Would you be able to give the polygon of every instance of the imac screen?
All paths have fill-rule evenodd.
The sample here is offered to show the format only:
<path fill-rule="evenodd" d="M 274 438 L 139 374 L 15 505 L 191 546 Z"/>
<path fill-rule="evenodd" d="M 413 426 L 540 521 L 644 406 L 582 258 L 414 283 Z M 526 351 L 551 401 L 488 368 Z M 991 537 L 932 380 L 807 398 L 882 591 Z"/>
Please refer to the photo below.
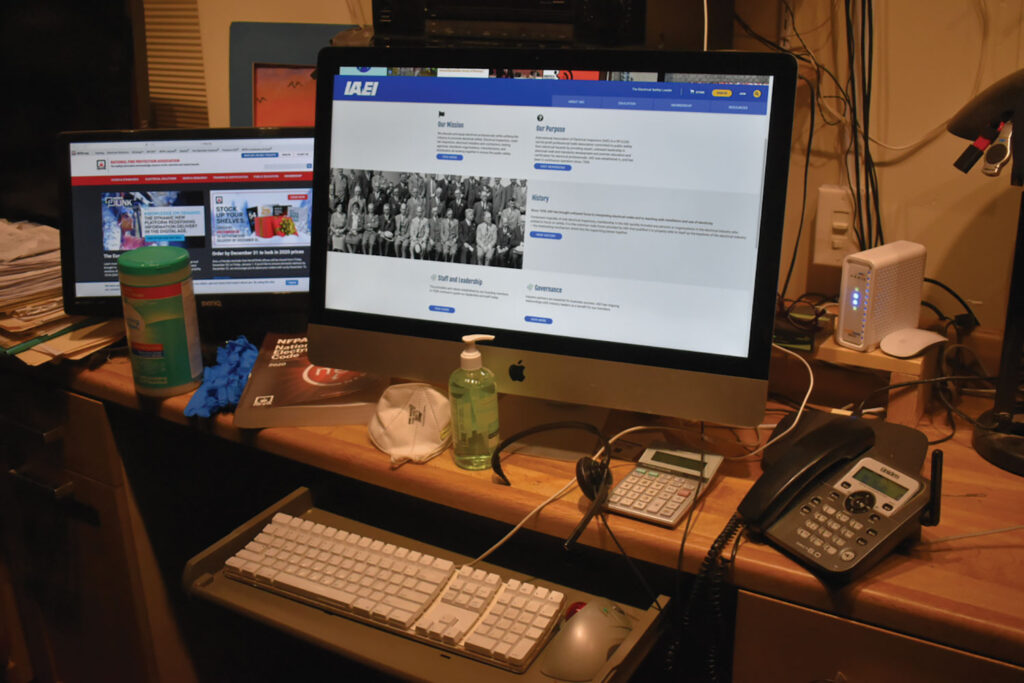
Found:
<path fill-rule="evenodd" d="M 764 381 L 767 375 L 792 116 L 793 78 L 789 62 L 775 55 L 682 55 L 601 51 L 576 52 L 412 51 L 322 51 L 318 85 L 316 186 L 323 201 L 315 202 L 311 347 L 320 331 L 336 326 L 385 337 L 458 342 L 462 333 L 491 332 L 497 339 L 483 351 L 498 359 L 499 390 L 672 413 L 694 413 L 690 407 L 671 408 L 595 387 L 584 360 L 613 368 L 613 381 L 673 390 L 655 369 Z M 443 376 L 424 366 L 438 361 L 448 373 L 457 361 L 457 344 L 446 365 L 426 344 L 408 351 L 415 359 L 381 358 L 426 379 Z M 361 355 L 354 343 L 343 352 L 325 340 L 316 351 L 338 363 Z M 542 370 L 547 386 L 518 384 L 531 362 L 554 361 Z M 575 381 L 581 392 L 565 391 Z"/>
<path fill-rule="evenodd" d="M 62 248 L 65 308 L 72 313 L 121 314 L 117 259 L 122 252 L 148 245 L 175 245 L 189 250 L 195 291 L 199 301 L 246 298 L 264 302 L 273 294 L 307 295 L 311 229 L 313 144 L 312 129 L 265 129 L 86 132 L 61 134 L 61 152 L 66 169 Z"/>

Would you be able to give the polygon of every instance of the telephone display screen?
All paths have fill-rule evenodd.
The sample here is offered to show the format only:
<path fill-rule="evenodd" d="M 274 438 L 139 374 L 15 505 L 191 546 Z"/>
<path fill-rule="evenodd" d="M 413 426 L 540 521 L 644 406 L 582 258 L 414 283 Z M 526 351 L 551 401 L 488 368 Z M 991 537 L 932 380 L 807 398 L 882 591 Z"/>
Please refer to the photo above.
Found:
<path fill-rule="evenodd" d="M 656 451 L 649 456 L 651 461 L 667 464 L 678 468 L 691 470 L 702 475 L 705 470 L 705 463 L 688 458 L 661 451 Z"/>
<path fill-rule="evenodd" d="M 853 475 L 853 478 L 888 496 L 894 500 L 898 500 L 909 491 L 908 489 L 866 467 L 863 467 Z"/>

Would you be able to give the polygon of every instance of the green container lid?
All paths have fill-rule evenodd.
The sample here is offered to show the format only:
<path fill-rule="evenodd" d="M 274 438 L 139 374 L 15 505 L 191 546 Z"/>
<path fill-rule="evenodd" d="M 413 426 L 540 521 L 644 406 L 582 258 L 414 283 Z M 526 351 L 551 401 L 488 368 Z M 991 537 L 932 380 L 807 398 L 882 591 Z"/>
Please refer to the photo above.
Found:
<path fill-rule="evenodd" d="M 132 275 L 156 275 L 173 273 L 189 265 L 189 252 L 183 248 L 170 246 L 148 246 L 122 253 L 118 259 L 118 266 L 119 272 Z"/>

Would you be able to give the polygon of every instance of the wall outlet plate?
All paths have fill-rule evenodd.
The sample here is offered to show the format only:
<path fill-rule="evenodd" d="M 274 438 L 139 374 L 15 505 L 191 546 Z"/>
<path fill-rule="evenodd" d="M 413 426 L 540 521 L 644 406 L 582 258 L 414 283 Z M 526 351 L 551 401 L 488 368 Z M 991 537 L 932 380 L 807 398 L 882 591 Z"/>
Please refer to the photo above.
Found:
<path fill-rule="evenodd" d="M 859 251 L 854 232 L 855 217 L 852 196 L 849 188 L 837 185 L 823 185 L 818 188 L 818 197 L 814 239 L 813 264 L 840 267 L 846 255 Z"/>

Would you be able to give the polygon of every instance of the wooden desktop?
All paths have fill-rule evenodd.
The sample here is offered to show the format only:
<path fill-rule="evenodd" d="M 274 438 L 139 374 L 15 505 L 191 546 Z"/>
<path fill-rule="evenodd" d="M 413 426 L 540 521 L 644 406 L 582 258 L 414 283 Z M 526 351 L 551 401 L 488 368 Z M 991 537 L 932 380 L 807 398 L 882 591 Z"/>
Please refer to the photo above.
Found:
<path fill-rule="evenodd" d="M 936 543 L 943 538 L 1024 524 L 1024 481 L 983 461 L 970 447 L 970 430 L 962 425 L 955 438 L 941 446 L 946 455 L 941 524 L 924 530 L 921 544 L 887 558 L 863 578 L 841 590 L 827 590 L 817 578 L 769 546 L 743 539 L 729 577 L 738 590 L 733 667 L 735 681 L 798 680 L 882 680 L 949 680 L 1024 681 L 1024 530 Z M 456 468 L 447 452 L 427 463 L 391 469 L 388 458 L 371 445 L 364 426 L 270 428 L 254 432 L 235 429 L 230 413 L 200 422 L 183 417 L 188 394 L 146 404 L 135 394 L 127 361 L 116 357 L 94 370 L 74 369 L 55 380 L 56 389 L 93 407 L 89 419 L 79 419 L 75 429 L 100 430 L 103 407 L 146 413 L 188 432 L 198 430 L 219 439 L 410 497 L 513 525 L 573 477 L 573 463 L 511 454 L 503 465 L 513 487 L 496 485 L 489 471 L 471 472 Z M 153 680 L 173 680 L 181 673 L 173 624 L 160 616 L 160 587 L 152 581 L 153 561 L 146 559 L 147 529 L 129 514 L 123 526 L 131 559 L 138 618 L 153 641 L 147 656 L 147 675 Z M 682 571 L 695 573 L 709 547 L 761 470 L 758 461 L 726 461 L 699 506 L 682 557 Z M 682 533 L 614 515 L 608 521 L 631 556 L 667 568 L 675 568 Z M 573 531 L 587 502 L 578 489 L 542 510 L 526 527 L 547 536 L 563 538 Z M 755 435 L 710 430 L 729 456 L 743 453 L 739 440 L 752 441 Z M 595 522 L 581 535 L 581 543 L 615 553 L 614 543 Z M 930 439 L 945 434 L 945 426 L 930 426 L 927 416 L 919 427 Z M 124 480 L 129 511 L 135 506 L 128 478 Z M 619 476 L 632 465 L 616 461 L 612 471 Z"/>

